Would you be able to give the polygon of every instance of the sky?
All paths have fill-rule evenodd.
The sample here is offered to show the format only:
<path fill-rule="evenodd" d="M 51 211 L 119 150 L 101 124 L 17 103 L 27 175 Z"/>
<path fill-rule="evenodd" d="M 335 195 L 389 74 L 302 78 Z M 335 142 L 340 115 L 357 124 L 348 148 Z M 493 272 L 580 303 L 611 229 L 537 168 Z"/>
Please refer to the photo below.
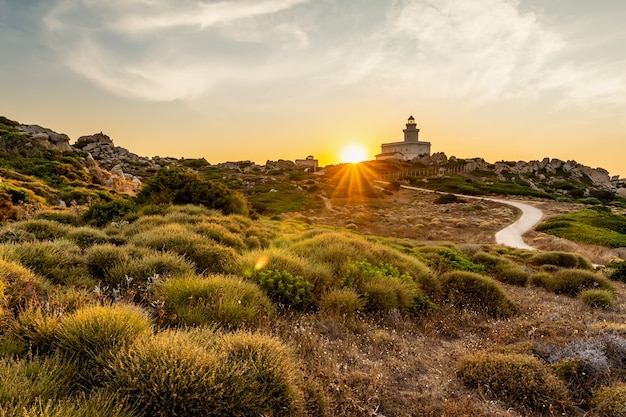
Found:
<path fill-rule="evenodd" d="M 607 169 L 611 175 L 626 175 L 626 2 L 618 0 L 79 0 L 0 0 L 0 115 L 27 124 L 38 124 L 69 135 L 72 143 L 81 136 L 103 131 L 117 144 L 143 156 L 204 157 L 211 163 L 251 160 L 263 165 L 268 160 L 303 158 L 313 154 L 322 165 L 339 163 L 342 149 L 350 145 L 363 146 L 372 160 L 383 142 L 401 141 L 408 116 L 413 115 L 420 130 L 420 139 L 432 142 L 431 150 L 460 158 L 482 157 L 489 162 L 556 158 Z"/>

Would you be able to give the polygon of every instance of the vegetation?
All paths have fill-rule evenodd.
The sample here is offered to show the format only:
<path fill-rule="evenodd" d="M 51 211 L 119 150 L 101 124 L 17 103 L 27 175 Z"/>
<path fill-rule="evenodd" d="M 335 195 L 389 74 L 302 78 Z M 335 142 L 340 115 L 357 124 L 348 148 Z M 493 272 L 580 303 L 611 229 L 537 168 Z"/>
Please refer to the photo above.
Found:
<path fill-rule="evenodd" d="M 535 228 L 538 231 L 556 236 L 577 242 L 599 245 L 612 248 L 622 247 L 626 246 L 626 216 L 618 214 L 613 214 L 610 209 L 604 206 L 599 206 L 582 210 L 564 215 L 551 218 L 542 223 Z"/>

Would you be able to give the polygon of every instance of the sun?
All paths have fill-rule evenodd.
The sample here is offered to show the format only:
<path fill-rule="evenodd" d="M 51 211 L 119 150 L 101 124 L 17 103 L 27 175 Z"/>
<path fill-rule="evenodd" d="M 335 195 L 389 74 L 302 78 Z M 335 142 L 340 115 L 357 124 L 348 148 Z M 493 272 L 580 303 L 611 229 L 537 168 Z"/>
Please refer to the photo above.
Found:
<path fill-rule="evenodd" d="M 368 159 L 368 154 L 364 147 L 360 145 L 349 145 L 342 149 L 341 154 L 341 163 L 358 163 L 364 161 Z"/>

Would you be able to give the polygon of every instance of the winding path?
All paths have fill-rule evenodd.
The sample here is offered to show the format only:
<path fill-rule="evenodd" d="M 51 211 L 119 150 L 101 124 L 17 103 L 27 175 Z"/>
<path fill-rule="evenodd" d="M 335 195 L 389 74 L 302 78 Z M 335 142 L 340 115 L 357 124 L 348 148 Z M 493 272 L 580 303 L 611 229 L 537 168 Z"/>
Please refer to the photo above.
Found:
<path fill-rule="evenodd" d="M 522 236 L 539 222 L 543 216 L 543 212 L 539 209 L 524 203 L 516 201 L 471 196 L 454 194 L 459 197 L 482 200 L 486 200 L 499 203 L 517 208 L 522 211 L 522 215 L 513 223 L 495 234 L 496 243 L 510 247 L 531 250 L 536 249 L 528 245 L 523 241 Z M 401 185 L 401 188 L 412 190 L 438 193 L 443 194 L 437 191 L 427 189 Z"/>

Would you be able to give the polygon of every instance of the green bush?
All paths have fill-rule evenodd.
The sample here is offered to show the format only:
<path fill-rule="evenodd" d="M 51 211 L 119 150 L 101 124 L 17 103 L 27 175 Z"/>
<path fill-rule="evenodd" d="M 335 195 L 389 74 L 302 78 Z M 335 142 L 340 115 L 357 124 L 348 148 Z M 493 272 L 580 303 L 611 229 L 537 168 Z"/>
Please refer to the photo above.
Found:
<path fill-rule="evenodd" d="M 32 242 L 37 240 L 34 234 L 30 232 L 18 228 L 8 227 L 4 227 L 0 232 L 0 243 L 17 243 Z"/>
<path fill-rule="evenodd" d="M 592 403 L 594 407 L 593 410 L 599 417 L 626 417 L 626 383 L 622 382 L 617 383 L 607 387 L 603 387 L 597 390 L 593 394 Z"/>
<path fill-rule="evenodd" d="M 363 299 L 354 289 L 348 288 L 343 288 L 339 289 L 333 289 L 323 295 L 319 302 L 320 311 L 326 315 L 334 317 L 344 317 L 349 319 L 354 317 L 358 311 L 362 311 L 365 306 Z"/>
<path fill-rule="evenodd" d="M 537 266 L 548 265 L 554 265 L 562 268 L 579 269 L 586 269 L 590 270 L 593 269 L 591 262 L 580 255 L 564 252 L 543 252 L 532 256 L 530 259 L 530 263 Z"/>
<path fill-rule="evenodd" d="M 557 294 L 564 294 L 570 296 L 576 296 L 582 291 L 588 289 L 600 289 L 615 292 L 615 289 L 609 280 L 600 274 L 585 270 L 569 269 L 558 271 L 552 275 L 552 279 L 545 288 L 548 290 Z"/>
<path fill-rule="evenodd" d="M 183 256 L 175 253 L 154 251 L 148 250 L 148 252 L 139 256 L 133 256 L 127 261 L 115 264 L 107 272 L 105 282 L 109 285 L 114 286 L 130 284 L 134 286 L 140 286 L 145 287 L 149 280 L 157 277 L 166 278 L 194 273 L 195 268 L 194 264 Z M 128 279 L 132 279 L 132 282 L 128 283 Z"/>
<path fill-rule="evenodd" d="M 8 331 L 7 337 L 16 341 L 24 350 L 28 349 L 37 353 L 48 353 L 54 351 L 56 336 L 56 332 L 59 325 L 59 318 L 50 311 L 44 312 L 40 306 L 27 306 L 12 323 Z"/>
<path fill-rule="evenodd" d="M 47 278 L 56 284 L 71 285 L 79 286 L 86 285 L 93 285 L 89 279 L 86 266 L 84 262 L 81 249 L 73 242 L 65 240 L 56 240 L 54 241 L 35 242 L 5 245 L 6 258 L 12 260 L 16 261 L 29 268 L 37 275 Z"/>
<path fill-rule="evenodd" d="M 104 203 L 98 203 L 91 206 L 89 208 L 83 215 L 83 220 L 88 223 L 101 227 L 108 225 L 112 222 L 121 220 L 126 216 L 133 213 L 137 210 L 136 204 L 134 202 L 127 200 L 117 199 Z"/>
<path fill-rule="evenodd" d="M 440 194 L 434 201 L 435 204 L 441 204 L 460 203 L 465 203 L 466 201 L 460 198 L 453 194 Z"/>
<path fill-rule="evenodd" d="M 248 204 L 244 197 L 239 193 L 226 187 L 221 183 L 204 179 L 183 168 L 171 167 L 161 170 L 144 184 L 137 196 L 138 201 L 143 204 L 168 204 L 183 205 L 188 204 L 201 205 L 208 208 L 220 210 L 225 214 L 248 214 Z"/>
<path fill-rule="evenodd" d="M 520 267 L 512 262 L 500 262 L 496 267 L 495 276 L 498 281 L 508 284 L 520 286 L 524 286 L 528 283 L 529 274 Z"/>
<path fill-rule="evenodd" d="M 485 276 L 470 272 L 460 271 L 455 271 L 444 274 L 442 278 L 442 285 L 443 299 L 449 303 L 460 308 L 469 309 L 479 312 L 483 312 L 493 317 L 509 317 L 515 313 L 516 308 L 501 288 L 497 281 Z"/>
<path fill-rule="evenodd" d="M 233 266 L 237 263 L 238 255 L 232 248 L 224 246 L 204 238 L 198 234 L 188 230 L 183 226 L 175 224 L 171 224 L 153 228 L 136 235 L 131 238 L 131 243 L 156 250 L 173 252 L 184 256 L 195 263 L 198 272 L 212 272 L 217 273 L 232 270 Z"/>
<path fill-rule="evenodd" d="M 298 307 L 306 307 L 313 303 L 313 284 L 307 281 L 301 276 L 293 275 L 286 271 L 272 270 L 261 270 L 256 273 L 256 278 L 260 287 L 264 290 L 273 301 L 287 306 Z"/>
<path fill-rule="evenodd" d="M 610 272 L 609 279 L 617 281 L 626 282 L 626 262 L 622 260 L 614 261 L 610 262 L 607 266 Z"/>
<path fill-rule="evenodd" d="M 109 240 L 108 236 L 103 231 L 89 227 L 86 226 L 82 227 L 69 229 L 66 238 L 76 243 L 80 248 L 84 249 L 89 247 L 95 244 L 102 244 L 108 242 Z"/>
<path fill-rule="evenodd" d="M 57 239 L 65 236 L 68 230 L 67 226 L 63 225 L 51 220 L 39 219 L 33 219 L 16 223 L 14 227 L 18 230 L 22 230 L 29 233 L 33 234 L 37 240 L 44 241 Z"/>
<path fill-rule="evenodd" d="M 614 307 L 616 301 L 614 293 L 610 291 L 599 289 L 589 289 L 581 292 L 578 297 L 583 303 L 593 308 L 602 308 L 609 309 Z"/>
<path fill-rule="evenodd" d="M 92 246 L 85 251 L 85 260 L 90 276 L 97 280 L 100 280 L 104 282 L 108 285 L 114 285 L 122 282 L 109 282 L 110 272 L 115 266 L 126 263 L 131 259 L 126 248 L 120 247 L 110 244 L 104 244 L 102 245 L 96 245 Z"/>
<path fill-rule="evenodd" d="M 214 240 L 219 243 L 233 248 L 239 250 L 246 248 L 246 245 L 240 234 L 232 232 L 228 229 L 220 224 L 209 222 L 202 222 L 202 223 L 195 225 L 193 229 L 196 233 Z"/>
<path fill-rule="evenodd" d="M 553 410 L 565 411 L 570 402 L 567 389 L 563 382 L 554 375 L 537 359 L 531 356 L 519 354 L 502 354 L 485 352 L 468 355 L 461 359 L 457 367 L 459 377 L 465 385 L 476 389 L 519 410 L 527 409 L 547 413 Z"/>
<path fill-rule="evenodd" d="M 459 251 L 451 248 L 439 246 L 428 246 L 426 247 L 416 248 L 416 250 L 421 257 L 424 258 L 429 267 L 440 274 L 453 270 L 457 270 L 481 273 L 485 272 L 485 268 L 483 265 L 472 262 L 471 260 Z"/>
<path fill-rule="evenodd" d="M 216 275 L 205 277 L 194 275 L 189 275 L 170 279 L 162 283 L 155 288 L 155 299 L 164 301 L 165 308 L 174 318 L 174 323 L 189 326 L 198 326 L 218 324 L 226 328 L 254 327 L 260 325 L 273 315 L 274 309 L 269 299 L 256 284 L 244 281 L 238 278 Z"/>

